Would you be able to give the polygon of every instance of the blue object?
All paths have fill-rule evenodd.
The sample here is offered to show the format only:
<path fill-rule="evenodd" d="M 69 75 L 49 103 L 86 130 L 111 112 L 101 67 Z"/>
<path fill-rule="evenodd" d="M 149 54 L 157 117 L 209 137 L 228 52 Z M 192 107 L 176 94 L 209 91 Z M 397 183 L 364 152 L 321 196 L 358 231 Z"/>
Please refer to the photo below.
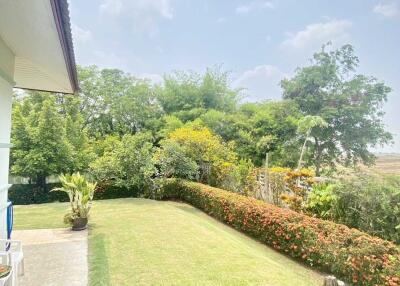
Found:
<path fill-rule="evenodd" d="M 13 205 L 11 201 L 8 201 L 7 208 L 7 239 L 11 239 L 11 235 L 13 227 Z"/>

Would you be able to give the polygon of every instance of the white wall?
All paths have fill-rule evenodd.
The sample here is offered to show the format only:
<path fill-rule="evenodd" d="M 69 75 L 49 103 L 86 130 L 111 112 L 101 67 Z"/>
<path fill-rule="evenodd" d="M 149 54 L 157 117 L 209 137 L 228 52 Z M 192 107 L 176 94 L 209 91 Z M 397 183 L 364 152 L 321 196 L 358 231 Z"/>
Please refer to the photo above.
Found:
<path fill-rule="evenodd" d="M 8 192 L 9 155 L 9 147 L 6 145 L 10 143 L 11 121 L 12 92 L 12 85 L 0 77 L 0 238 L 6 238 L 6 216 Z"/>
<path fill-rule="evenodd" d="M 7 230 L 6 220 L 7 212 L 8 184 L 9 160 L 10 144 L 11 118 L 12 92 L 12 87 L 14 84 L 13 80 L 14 74 L 15 56 L 11 50 L 6 44 L 0 36 L 0 238 L 6 238 Z"/>

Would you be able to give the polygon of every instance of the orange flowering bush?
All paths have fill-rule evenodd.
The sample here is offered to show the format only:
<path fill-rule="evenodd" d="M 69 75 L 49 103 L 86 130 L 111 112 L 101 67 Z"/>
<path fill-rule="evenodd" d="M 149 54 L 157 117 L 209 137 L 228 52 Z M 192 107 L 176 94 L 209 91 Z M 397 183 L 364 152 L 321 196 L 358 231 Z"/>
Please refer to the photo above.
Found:
<path fill-rule="evenodd" d="M 198 183 L 174 180 L 168 180 L 163 186 L 159 195 L 159 199 L 179 199 L 191 204 L 212 216 L 294 258 L 301 260 L 307 264 L 331 273 L 355 285 L 377 285 L 400 286 L 400 251 L 397 246 L 389 242 L 366 234 L 355 229 L 351 229 L 346 226 L 310 217 L 287 209 L 283 209 L 261 201 Z"/>

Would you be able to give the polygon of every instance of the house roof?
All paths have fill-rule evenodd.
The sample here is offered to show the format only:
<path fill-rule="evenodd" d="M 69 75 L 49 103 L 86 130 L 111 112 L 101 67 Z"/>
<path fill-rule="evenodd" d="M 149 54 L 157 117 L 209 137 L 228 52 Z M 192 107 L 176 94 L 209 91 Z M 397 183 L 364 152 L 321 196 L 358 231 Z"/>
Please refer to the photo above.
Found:
<path fill-rule="evenodd" d="M 66 93 L 75 93 L 79 88 L 78 83 L 68 6 L 67 0 L 37 0 L 33 1 L 19 0 L 0 0 L 0 74 L 16 87 L 27 89 L 41 90 Z"/>
<path fill-rule="evenodd" d="M 79 84 L 77 75 L 77 71 L 75 61 L 75 57 L 72 38 L 71 25 L 70 21 L 68 4 L 67 0 L 50 0 L 51 2 L 53 13 L 57 27 L 57 28 L 67 67 L 69 78 L 74 92 L 79 89 Z"/>

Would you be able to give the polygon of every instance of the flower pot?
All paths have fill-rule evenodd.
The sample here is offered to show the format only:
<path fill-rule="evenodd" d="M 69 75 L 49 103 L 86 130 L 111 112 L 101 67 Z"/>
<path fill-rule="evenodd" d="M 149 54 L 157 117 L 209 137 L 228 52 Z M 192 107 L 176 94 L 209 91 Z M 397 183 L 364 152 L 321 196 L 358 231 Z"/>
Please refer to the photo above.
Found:
<path fill-rule="evenodd" d="M 73 220 L 72 229 L 74 231 L 78 231 L 86 229 L 88 221 L 88 219 L 86 218 L 76 218 Z"/>

